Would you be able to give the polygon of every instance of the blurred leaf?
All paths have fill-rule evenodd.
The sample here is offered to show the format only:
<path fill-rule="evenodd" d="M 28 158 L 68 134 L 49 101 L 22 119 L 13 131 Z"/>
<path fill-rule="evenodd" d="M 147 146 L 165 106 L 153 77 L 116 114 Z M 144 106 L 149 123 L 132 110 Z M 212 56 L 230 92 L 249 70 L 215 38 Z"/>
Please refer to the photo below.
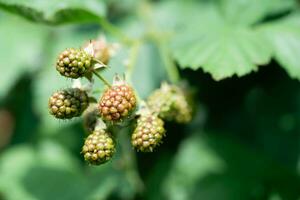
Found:
<path fill-rule="evenodd" d="M 41 50 L 45 40 L 46 40 L 48 31 L 46 27 L 41 26 L 37 26 L 19 19 L 13 16 L 0 13 L 0 24 L 1 28 L 0 33 L 0 42 L 2 47 L 0 50 L 0 56 L 1 62 L 0 67 L 2 72 L 0 75 L 1 82 L 0 87 L 0 98 L 4 97 L 9 89 L 21 75 L 27 72 L 32 71 L 39 67 L 42 57 L 43 59 Z"/>
<path fill-rule="evenodd" d="M 146 98 L 152 90 L 160 86 L 160 82 L 166 78 L 166 74 L 163 61 L 158 49 L 156 45 L 153 41 L 148 41 L 146 40 L 134 45 L 129 49 L 127 51 L 126 56 L 122 60 L 122 67 L 124 67 L 122 71 L 129 72 L 130 77 L 126 78 L 131 79 L 132 83 L 139 94 L 141 98 Z M 137 38 L 143 37 L 149 27 L 140 20 L 133 18 L 128 19 L 130 20 L 125 21 L 121 24 L 123 31 L 132 37 Z M 127 67 L 128 63 L 133 70 L 126 70 L 129 68 Z"/>
<path fill-rule="evenodd" d="M 190 199 L 189 195 L 192 191 L 193 187 L 198 179 L 200 179 L 210 174 L 217 174 L 221 173 L 225 170 L 226 166 L 223 160 L 210 149 L 209 146 L 200 140 L 200 138 L 190 138 L 183 142 L 176 157 L 174 161 L 173 166 L 166 180 L 164 187 L 164 191 L 168 198 L 169 199 L 177 200 Z"/>
<path fill-rule="evenodd" d="M 137 56 L 137 62 L 135 63 L 135 67 L 132 76 L 132 81 L 141 98 L 145 98 L 155 89 L 160 86 L 160 82 L 165 79 L 165 73 L 163 64 L 157 48 L 153 43 L 144 43 L 140 48 L 140 50 Z"/>
<path fill-rule="evenodd" d="M 84 170 L 79 166 L 79 162 L 66 151 L 65 148 L 52 141 L 46 140 L 38 145 L 37 148 L 28 145 L 18 146 L 11 148 L 2 154 L 0 158 L 0 191 L 7 200 L 17 200 L 21 199 L 25 200 L 38 199 L 48 200 L 49 199 L 80 200 L 84 199 L 93 200 L 106 199 L 119 187 L 128 191 L 128 185 L 127 178 L 122 174 L 123 172 L 115 169 L 111 162 L 99 167 L 86 166 Z"/>
<path fill-rule="evenodd" d="M 288 199 L 294 199 L 299 196 L 300 177 L 295 173 L 285 169 L 277 163 L 275 163 L 257 152 L 252 151 L 234 141 L 219 135 L 206 135 L 201 137 L 196 135 L 185 140 L 181 146 L 172 168 L 164 184 L 164 191 L 168 199 L 208 199 L 212 200 L 223 199 L 233 200 L 246 199 L 262 199 L 265 194 L 266 190 L 272 190 L 276 191 Z M 283 186 L 284 180 L 290 180 L 294 186 Z"/>
<path fill-rule="evenodd" d="M 62 194 L 67 192 L 63 189 L 68 186 L 62 183 L 67 181 L 68 177 L 64 177 L 65 174 L 74 174 L 70 177 L 77 178 L 76 174 L 78 170 L 78 165 L 63 148 L 51 142 L 43 142 L 36 149 L 27 145 L 17 146 L 2 154 L 0 161 L 0 174 L 1 178 L 0 183 L 0 190 L 7 199 L 43 199 L 50 198 L 56 191 L 63 190 Z M 35 192 L 40 192 L 44 193 L 42 198 L 35 197 Z M 55 172 L 54 174 L 48 173 L 48 170 Z M 69 185 L 73 182 L 73 181 L 67 184 Z M 53 187 L 50 191 L 49 187 Z M 57 174 L 61 172 L 60 176 Z M 79 179 L 77 182 L 81 182 Z M 76 185 L 76 181 L 73 185 Z"/>
<path fill-rule="evenodd" d="M 74 22 L 96 22 L 105 15 L 105 7 L 103 2 L 99 0 L 84 0 L 86 1 L 78 0 L 67 0 L 63 1 L 57 0 L 48 1 L 40 0 L 0 0 L 0 8 L 8 11 L 22 16 L 32 21 L 45 23 L 50 24 L 58 24 Z"/>
<path fill-rule="evenodd" d="M 278 21 L 272 22 L 261 27 L 261 28 L 265 33 L 269 39 L 273 47 L 275 59 L 280 63 L 282 67 L 286 69 L 287 73 L 293 78 L 300 79 L 300 65 L 299 61 L 300 53 L 300 15 L 298 12 L 297 14 L 293 14 L 283 19 Z"/>
<path fill-rule="evenodd" d="M 225 19 L 232 23 L 245 24 L 252 24 L 260 21 L 270 14 L 275 14 L 283 12 L 288 11 L 296 6 L 296 1 L 294 0 L 247 0 L 220 0 L 220 7 L 222 14 L 227 18 Z"/>

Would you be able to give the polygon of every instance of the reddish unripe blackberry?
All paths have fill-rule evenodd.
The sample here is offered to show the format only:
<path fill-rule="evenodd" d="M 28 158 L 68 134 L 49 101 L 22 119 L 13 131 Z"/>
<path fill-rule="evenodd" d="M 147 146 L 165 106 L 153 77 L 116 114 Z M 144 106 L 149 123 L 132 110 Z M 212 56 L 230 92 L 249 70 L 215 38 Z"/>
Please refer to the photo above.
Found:
<path fill-rule="evenodd" d="M 133 90 L 129 85 L 125 84 L 116 84 L 118 85 L 114 85 L 106 90 L 102 96 L 99 103 L 99 111 L 101 116 L 103 120 L 108 121 L 117 122 L 122 120 L 130 116 L 131 113 L 135 110 L 137 102 L 135 94 Z"/>
<path fill-rule="evenodd" d="M 132 135 L 131 142 L 134 148 L 142 152 L 151 152 L 158 146 L 162 143 L 162 139 L 165 135 L 164 122 L 158 117 L 154 115 L 148 114 L 139 117 L 137 121 L 137 125 Z"/>
<path fill-rule="evenodd" d="M 71 49 L 67 49 L 61 53 L 60 54 L 56 63 L 56 68 L 59 73 L 64 76 L 69 78 L 73 78 L 75 79 L 84 76 L 90 69 L 92 65 L 92 59 L 91 55 L 90 55 L 83 50 L 79 49 L 69 48 Z"/>
<path fill-rule="evenodd" d="M 80 116 L 82 113 L 87 107 L 89 102 L 88 101 L 88 96 L 86 92 L 80 89 L 76 88 L 68 88 L 70 89 L 66 89 L 59 91 L 55 92 L 49 99 L 48 105 L 50 114 L 51 114 L 55 117 L 61 119 L 69 119 L 71 118 Z"/>
<path fill-rule="evenodd" d="M 104 64 L 107 65 L 112 56 L 114 55 L 119 48 L 119 45 L 115 43 L 111 44 L 109 44 L 104 36 L 101 36 L 95 40 L 93 40 L 83 46 L 84 49 L 89 48 L 91 48 L 91 52 L 94 58 L 100 61 Z"/>
<path fill-rule="evenodd" d="M 115 150 L 115 146 L 114 142 L 109 133 L 102 129 L 103 130 L 99 130 L 95 131 L 86 138 L 82 151 L 85 160 L 91 164 L 95 165 L 99 165 L 104 163 L 110 160 L 114 154 Z"/>

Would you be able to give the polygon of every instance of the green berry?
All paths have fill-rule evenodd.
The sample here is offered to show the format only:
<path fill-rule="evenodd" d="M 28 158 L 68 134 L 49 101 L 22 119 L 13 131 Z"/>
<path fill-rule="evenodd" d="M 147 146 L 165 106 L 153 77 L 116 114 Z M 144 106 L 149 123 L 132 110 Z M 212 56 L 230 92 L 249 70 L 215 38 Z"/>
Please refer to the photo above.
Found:
<path fill-rule="evenodd" d="M 188 123 L 192 118 L 192 107 L 190 102 L 187 96 L 184 91 L 180 88 L 174 85 L 163 84 L 162 87 L 154 91 L 149 97 L 147 101 L 149 107 L 154 113 L 159 115 L 162 119 L 170 121 L 175 121 L 179 123 Z"/>
<path fill-rule="evenodd" d="M 139 117 L 137 121 L 137 125 L 132 135 L 131 140 L 133 147 L 139 151 L 144 152 L 151 152 L 158 146 L 162 143 L 162 139 L 165 135 L 164 122 L 158 117 L 154 115 L 148 114 Z"/>
<path fill-rule="evenodd" d="M 125 119 L 130 116 L 131 113 L 135 110 L 137 102 L 135 94 L 133 90 L 129 85 L 125 84 L 120 84 L 122 85 L 114 85 L 106 90 L 102 96 L 99 103 L 99 111 L 102 118 L 106 121 L 118 122 L 119 121 Z"/>
<path fill-rule="evenodd" d="M 102 129 L 103 130 L 98 130 L 89 135 L 85 141 L 82 151 L 85 160 L 91 164 L 95 165 L 99 165 L 104 163 L 110 160 L 114 154 L 115 150 L 115 145 L 113 140 L 110 135 L 106 131 Z"/>
<path fill-rule="evenodd" d="M 87 53 L 84 50 L 71 48 L 67 49 L 61 53 L 60 54 L 56 63 L 56 68 L 59 73 L 64 76 L 70 78 L 76 79 L 85 75 L 90 69 L 92 65 L 92 57 Z"/>
<path fill-rule="evenodd" d="M 82 113 L 87 107 L 89 102 L 88 101 L 88 96 L 86 92 L 77 88 L 68 88 L 70 89 L 66 89 L 59 91 L 55 92 L 49 99 L 48 105 L 50 114 L 59 119 L 69 119 L 71 118 L 80 116 Z"/>

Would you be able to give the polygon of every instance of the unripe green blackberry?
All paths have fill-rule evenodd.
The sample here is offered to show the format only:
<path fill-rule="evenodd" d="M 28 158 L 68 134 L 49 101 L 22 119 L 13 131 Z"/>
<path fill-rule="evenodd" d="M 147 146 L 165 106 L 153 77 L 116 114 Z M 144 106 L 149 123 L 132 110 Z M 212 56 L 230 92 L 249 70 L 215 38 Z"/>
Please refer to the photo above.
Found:
<path fill-rule="evenodd" d="M 134 131 L 132 135 L 131 142 L 134 148 L 142 152 L 151 152 L 158 146 L 162 143 L 162 139 L 165 135 L 164 122 L 160 118 L 155 115 L 149 114 L 145 114 L 147 115 L 142 115 L 138 118 L 137 123 L 136 129 Z"/>
<path fill-rule="evenodd" d="M 104 130 L 103 129 L 95 131 L 86 138 L 82 151 L 85 160 L 91 164 L 95 165 L 99 165 L 104 163 L 110 160 L 114 154 L 115 150 L 115 145 L 113 140 L 109 134 Z"/>
<path fill-rule="evenodd" d="M 68 88 L 70 89 L 66 89 L 59 91 L 55 92 L 49 99 L 48 105 L 50 114 L 51 114 L 55 117 L 61 119 L 69 119 L 75 117 L 80 116 L 85 109 L 87 108 L 89 102 L 88 101 L 88 96 L 86 92 L 80 89 L 76 88 Z"/>
<path fill-rule="evenodd" d="M 103 120 L 114 122 L 117 122 L 127 118 L 135 110 L 137 102 L 135 94 L 133 90 L 128 84 L 124 83 L 125 84 L 120 84 L 114 85 L 106 90 L 102 96 L 99 103 L 99 111 L 101 116 Z"/>
<path fill-rule="evenodd" d="M 61 53 L 60 54 L 56 63 L 56 68 L 59 73 L 64 76 L 69 78 L 73 78 L 76 79 L 85 75 L 90 69 L 92 65 L 92 59 L 91 55 L 90 55 L 83 50 L 79 49 L 69 48 L 71 49 L 67 49 Z"/>
<path fill-rule="evenodd" d="M 165 83 L 161 86 L 161 87 L 153 92 L 148 98 L 147 102 L 149 107 L 154 113 L 159 115 L 162 119 L 170 121 L 174 120 L 175 121 L 179 123 L 188 123 L 192 118 L 192 108 L 191 103 L 188 98 L 187 96 L 182 89 L 174 85 L 169 85 Z"/>

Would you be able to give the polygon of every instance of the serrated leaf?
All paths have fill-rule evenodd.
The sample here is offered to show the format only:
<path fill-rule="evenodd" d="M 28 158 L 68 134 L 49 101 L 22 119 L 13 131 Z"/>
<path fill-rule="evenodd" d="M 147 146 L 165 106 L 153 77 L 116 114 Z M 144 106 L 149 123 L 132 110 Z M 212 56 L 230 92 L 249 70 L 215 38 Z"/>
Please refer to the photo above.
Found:
<path fill-rule="evenodd" d="M 175 58 L 182 68 L 191 68 L 195 70 L 201 67 L 206 72 L 210 73 L 215 80 L 220 80 L 234 75 L 241 76 L 257 70 L 258 66 L 267 64 L 270 60 L 271 56 L 271 49 L 263 34 L 250 27 L 238 25 L 230 25 L 225 21 L 221 17 L 215 9 L 211 7 L 211 11 L 206 11 L 207 13 L 202 17 L 200 22 L 187 27 L 183 32 L 175 36 L 171 47 Z M 201 22 L 211 21 L 211 23 L 204 26 Z M 214 20 L 210 21 L 212 17 Z"/>
<path fill-rule="evenodd" d="M 297 5 L 295 0 L 239 0 L 220 0 L 220 9 L 222 13 L 226 20 L 232 23 L 243 24 L 253 24 L 260 21 L 270 14 L 272 15 L 286 11 L 288 11 Z"/>
<path fill-rule="evenodd" d="M 78 0 L 64 0 L 66 1 L 56 0 L 47 1 L 39 0 L 0 0 L 0 8 L 5 10 L 22 16 L 32 21 L 45 23 L 50 24 L 58 24 L 74 22 L 96 22 L 105 15 L 105 7 L 103 2 L 99 0 L 84 0 L 86 1 Z"/>
<path fill-rule="evenodd" d="M 300 54 L 300 13 L 294 14 L 287 17 L 279 21 L 267 24 L 261 26 L 262 31 L 266 34 L 273 48 L 274 57 L 287 72 L 291 77 L 295 78 L 300 79 L 300 64 L 299 60 Z"/>

